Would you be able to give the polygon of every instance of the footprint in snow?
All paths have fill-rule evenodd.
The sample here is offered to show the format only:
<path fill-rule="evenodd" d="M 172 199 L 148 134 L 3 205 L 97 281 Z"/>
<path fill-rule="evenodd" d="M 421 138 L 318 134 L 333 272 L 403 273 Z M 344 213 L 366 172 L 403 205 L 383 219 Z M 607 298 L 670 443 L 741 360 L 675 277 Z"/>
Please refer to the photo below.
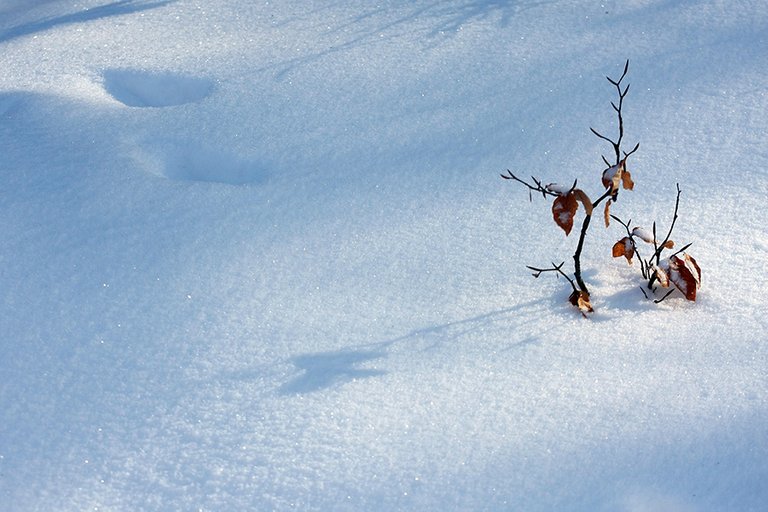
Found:
<path fill-rule="evenodd" d="M 261 162 L 243 157 L 220 148 L 203 147 L 198 140 L 152 140 L 134 148 L 133 157 L 139 168 L 151 174 L 171 180 L 182 181 L 224 183 L 234 185 L 261 183 L 267 179 L 266 166 Z"/>
<path fill-rule="evenodd" d="M 103 72 L 103 84 L 105 89 L 113 98 L 127 106 L 134 107 L 167 107 L 196 102 L 204 99 L 210 95 L 215 87 L 212 79 L 184 75 L 170 72 L 158 73 L 132 69 L 108 69 Z"/>

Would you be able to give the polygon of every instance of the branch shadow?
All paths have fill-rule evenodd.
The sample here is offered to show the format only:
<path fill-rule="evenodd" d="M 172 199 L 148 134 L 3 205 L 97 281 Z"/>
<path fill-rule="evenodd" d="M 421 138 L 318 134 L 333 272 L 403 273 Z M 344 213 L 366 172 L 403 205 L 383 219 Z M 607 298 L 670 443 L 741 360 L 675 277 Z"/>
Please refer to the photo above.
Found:
<path fill-rule="evenodd" d="M 517 312 L 527 307 L 546 302 L 544 298 L 514 306 L 455 321 L 414 330 L 395 338 L 374 343 L 354 346 L 336 351 L 302 354 L 289 360 L 301 373 L 288 382 L 279 387 L 278 393 L 282 395 L 306 394 L 345 384 L 355 380 L 386 375 L 386 371 L 361 367 L 365 363 L 387 357 L 390 349 L 395 345 L 414 340 L 421 340 L 424 344 L 420 351 L 425 352 L 447 342 L 456 341 L 474 332 L 485 331 L 495 328 L 502 329 L 509 329 L 508 325 L 504 324 L 505 320 L 515 320 Z M 529 336 L 502 349 L 503 352 L 537 343 L 538 337 Z"/>
<path fill-rule="evenodd" d="M 135 13 L 161 7 L 176 1 L 177 0 L 117 0 L 110 3 L 78 12 L 40 20 L 15 26 L 0 33 L 0 43 L 20 37 L 29 35 L 48 30 L 57 26 L 81 23 L 109 17 Z"/>
<path fill-rule="evenodd" d="M 340 351 L 326 352 L 300 355 L 292 358 L 291 362 L 303 373 L 279 388 L 279 393 L 283 395 L 305 394 L 364 378 L 383 375 L 387 372 L 379 370 L 362 368 L 358 365 L 387 356 L 384 352 L 341 350 Z"/>
<path fill-rule="evenodd" d="M 467 318 L 414 330 L 396 338 L 362 346 L 385 350 L 392 346 L 409 340 L 420 339 L 426 342 L 422 351 L 431 350 L 447 342 L 452 342 L 476 332 L 489 330 L 504 320 L 511 320 L 515 318 L 515 313 L 527 307 L 545 302 L 547 299 L 539 299 Z"/>
<path fill-rule="evenodd" d="M 497 19 L 501 28 L 507 28 L 515 16 L 522 12 L 555 2 L 555 0 L 540 0 L 524 2 L 519 0 L 455 0 L 450 2 L 442 1 L 435 1 L 422 5 L 409 3 L 407 12 L 393 18 L 387 18 L 387 14 L 392 9 L 379 6 L 364 12 L 328 30 L 326 35 L 335 36 L 334 43 L 326 49 L 300 56 L 267 66 L 261 70 L 277 69 L 275 79 L 280 81 L 294 69 L 317 61 L 327 56 L 362 47 L 377 45 L 394 39 L 400 36 L 417 34 L 421 31 L 426 41 L 425 48 L 434 48 L 451 36 L 455 36 L 463 27 L 472 23 Z M 426 29 L 420 28 L 417 22 L 426 18 L 430 21 Z M 381 23 L 366 24 L 378 16 L 385 18 Z M 275 26 L 291 24 L 290 20 Z"/>

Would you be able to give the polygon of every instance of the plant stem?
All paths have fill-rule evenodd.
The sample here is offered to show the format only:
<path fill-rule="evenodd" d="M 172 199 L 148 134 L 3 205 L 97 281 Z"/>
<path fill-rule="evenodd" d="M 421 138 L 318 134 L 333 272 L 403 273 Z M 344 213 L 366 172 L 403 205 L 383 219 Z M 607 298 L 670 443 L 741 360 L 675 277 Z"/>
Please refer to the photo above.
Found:
<path fill-rule="evenodd" d="M 582 223 L 579 239 L 576 250 L 573 256 L 574 260 L 574 277 L 579 286 L 580 290 L 586 293 L 589 293 L 588 288 L 582 277 L 581 264 L 580 260 L 587 231 L 591 222 L 592 214 L 586 214 Z M 609 189 L 593 203 L 593 208 L 600 204 L 604 200 L 611 195 L 611 189 Z"/>

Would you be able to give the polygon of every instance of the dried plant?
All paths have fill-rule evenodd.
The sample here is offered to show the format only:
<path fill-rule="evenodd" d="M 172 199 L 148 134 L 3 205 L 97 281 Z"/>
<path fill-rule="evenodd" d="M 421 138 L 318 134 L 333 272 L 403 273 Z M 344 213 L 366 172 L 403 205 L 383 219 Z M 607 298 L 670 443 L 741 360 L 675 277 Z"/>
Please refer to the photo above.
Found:
<path fill-rule="evenodd" d="M 654 293 L 657 284 L 667 289 L 672 282 L 689 300 L 694 300 L 700 284 L 700 270 L 694 259 L 684 252 L 691 244 L 662 260 L 662 251 L 674 247 L 670 237 L 678 214 L 680 191 L 678 186 L 674 217 L 666 238 L 659 243 L 656 238 L 656 228 L 654 222 L 652 235 L 640 227 L 629 229 L 630 222 L 625 223 L 610 213 L 611 205 L 617 201 L 620 190 L 633 190 L 634 182 L 627 166 L 627 159 L 639 149 L 639 142 L 630 151 L 624 151 L 624 122 L 623 113 L 624 101 L 631 87 L 623 84 L 630 68 L 627 60 L 619 79 L 606 78 L 616 90 L 617 101 L 612 101 L 611 105 L 617 116 L 617 134 L 615 140 L 592 128 L 591 132 L 600 139 L 610 144 L 614 154 L 612 161 L 602 155 L 602 160 L 607 167 L 601 173 L 602 194 L 594 201 L 579 187 L 576 179 L 570 187 L 554 183 L 544 184 L 542 180 L 532 176 L 529 181 L 522 179 L 509 170 L 501 174 L 502 178 L 520 183 L 529 189 L 529 200 L 534 192 L 539 193 L 546 199 L 553 198 L 552 213 L 554 221 L 567 235 L 571 233 L 580 204 L 584 210 L 578 241 L 573 257 L 574 264 L 572 277 L 563 270 L 564 262 L 543 268 L 528 266 L 535 278 L 548 271 L 564 277 L 573 289 L 568 301 L 580 310 L 584 316 L 593 311 L 590 299 L 590 291 L 583 279 L 581 256 L 593 213 L 600 203 L 605 202 L 603 213 L 605 227 L 609 226 L 611 218 L 625 226 L 628 235 L 613 245 L 613 257 L 625 256 L 631 265 L 634 256 L 639 260 L 643 277 L 648 280 L 647 287 Z M 642 259 L 637 249 L 637 239 L 654 245 L 654 253 L 647 259 Z M 660 302 L 670 295 L 673 289 L 655 302 Z"/>
<path fill-rule="evenodd" d="M 662 254 L 665 249 L 673 249 L 675 245 L 671 237 L 678 215 L 681 190 L 676 184 L 677 192 L 673 217 L 669 230 L 665 238 L 659 242 L 656 235 L 656 222 L 653 223 L 651 233 L 641 227 L 637 226 L 630 229 L 631 220 L 625 222 L 615 215 L 610 216 L 625 228 L 627 235 L 614 244 L 612 251 L 614 257 L 625 257 L 631 266 L 634 257 L 639 261 L 642 277 L 647 280 L 647 287 L 652 293 L 656 293 L 656 283 L 663 288 L 670 288 L 670 283 L 675 286 L 654 302 L 659 303 L 673 293 L 676 287 L 688 300 L 694 301 L 701 282 L 701 271 L 695 259 L 684 251 L 690 247 L 690 243 L 675 252 L 668 257 L 662 258 Z M 638 240 L 653 246 L 653 253 L 646 259 L 642 258 L 638 246 Z M 646 298 L 650 298 L 642 287 L 640 288 Z"/>

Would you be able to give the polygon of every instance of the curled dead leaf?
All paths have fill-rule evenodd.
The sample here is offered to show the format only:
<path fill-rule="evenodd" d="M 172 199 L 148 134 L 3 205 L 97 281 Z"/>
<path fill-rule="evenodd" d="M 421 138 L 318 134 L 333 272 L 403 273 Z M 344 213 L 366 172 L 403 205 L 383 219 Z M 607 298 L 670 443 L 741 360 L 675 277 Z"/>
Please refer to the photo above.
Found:
<path fill-rule="evenodd" d="M 654 243 L 654 238 L 651 232 L 641 227 L 635 226 L 632 231 L 631 235 L 640 239 L 647 243 L 652 244 Z"/>
<path fill-rule="evenodd" d="M 627 190 L 633 190 L 634 186 L 634 182 L 632 180 L 630 172 L 625 168 L 621 174 L 621 180 L 623 188 Z"/>
<path fill-rule="evenodd" d="M 673 256 L 669 259 L 670 279 L 689 301 L 695 301 L 698 290 L 700 286 L 700 269 L 694 259 L 685 253 L 682 259 L 677 256 Z"/>
<path fill-rule="evenodd" d="M 700 287 L 701 281 L 701 270 L 695 259 L 691 256 L 684 252 L 684 260 L 686 267 L 688 267 L 692 274 L 696 278 L 697 287 Z"/>
<path fill-rule="evenodd" d="M 627 260 L 630 265 L 632 264 L 632 259 L 634 255 L 635 251 L 634 246 L 630 237 L 625 237 L 615 243 L 612 249 L 612 253 L 613 257 L 619 257 L 624 256 Z"/>
<path fill-rule="evenodd" d="M 612 193 L 617 191 L 619 183 L 621 179 L 621 170 L 623 166 L 623 163 L 612 166 L 605 170 L 602 175 L 602 181 L 603 187 L 607 189 L 610 188 Z"/>
<path fill-rule="evenodd" d="M 581 189 L 574 189 L 572 193 L 573 193 L 577 201 L 581 202 L 585 209 L 586 215 L 590 216 L 592 215 L 593 207 L 592 201 L 589 198 Z"/>
<path fill-rule="evenodd" d="M 610 207 L 612 203 L 611 199 L 607 199 L 604 209 L 604 218 L 605 226 L 609 228 L 610 222 Z"/>
<path fill-rule="evenodd" d="M 620 186 L 627 190 L 633 190 L 634 186 L 634 183 L 631 177 L 631 173 L 626 169 L 626 157 L 616 165 L 610 167 L 603 172 L 602 181 L 604 188 L 611 190 L 611 194 L 615 195 L 618 191 Z"/>
<path fill-rule="evenodd" d="M 675 255 L 662 262 L 661 267 L 656 267 L 656 276 L 662 286 L 668 287 L 670 282 L 685 296 L 687 300 L 695 301 L 698 289 L 700 288 L 701 271 L 695 260 L 689 254 L 683 254 L 683 259 Z"/>
<path fill-rule="evenodd" d="M 574 194 L 570 193 L 565 195 L 559 196 L 554 200 L 552 207 L 553 216 L 555 223 L 565 231 L 566 236 L 571 232 L 575 215 L 578 208 L 578 203 Z"/>
<path fill-rule="evenodd" d="M 664 288 L 669 288 L 669 276 L 666 269 L 659 266 L 654 266 L 653 268 L 656 278 L 660 285 Z"/>
<path fill-rule="evenodd" d="M 590 302 L 590 298 L 589 293 L 582 291 L 574 290 L 569 297 L 569 302 L 578 308 L 582 314 L 582 315 L 586 317 L 586 313 L 590 313 L 594 311 L 594 310 Z"/>

